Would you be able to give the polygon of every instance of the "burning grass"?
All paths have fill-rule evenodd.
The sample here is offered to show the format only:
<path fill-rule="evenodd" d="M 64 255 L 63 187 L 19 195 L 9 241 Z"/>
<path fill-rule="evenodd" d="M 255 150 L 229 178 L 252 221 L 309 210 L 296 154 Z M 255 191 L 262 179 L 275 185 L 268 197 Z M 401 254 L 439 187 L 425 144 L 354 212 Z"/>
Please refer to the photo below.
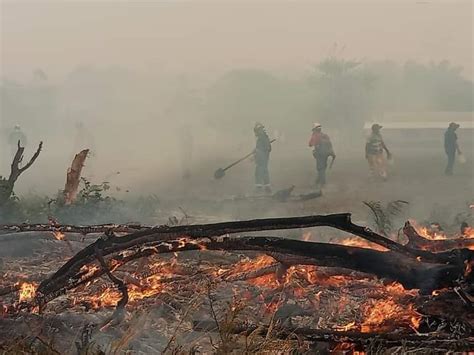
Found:
<path fill-rule="evenodd" d="M 191 243 L 196 247 L 185 253 L 172 253 L 171 242 L 165 242 L 159 247 L 169 249 L 167 254 L 154 254 L 125 263 L 109 258 L 108 266 L 115 276 L 127 284 L 128 302 L 123 318 L 117 321 L 109 317 L 124 296 L 105 275 L 95 279 L 102 266 L 96 261 L 80 268 L 82 282 L 71 292 L 61 295 L 49 302 L 39 318 L 32 318 L 35 310 L 32 304 L 39 280 L 62 264 L 71 246 L 61 238 L 47 241 L 55 244 L 56 251 L 29 258 L 4 260 L 0 288 L 15 284 L 15 291 L 2 298 L 0 328 L 0 334 L 5 340 L 2 346 L 15 337 L 28 335 L 21 322 L 33 323 L 38 329 L 52 329 L 48 336 L 59 333 L 62 339 L 53 339 L 55 349 L 68 353 L 66 344 L 81 336 L 81 350 L 91 347 L 99 350 L 157 352 L 203 351 L 227 353 L 231 349 L 238 349 L 244 352 L 287 350 L 312 351 L 315 342 L 302 342 L 297 333 L 305 329 L 330 332 L 336 338 L 340 333 L 353 335 L 389 334 L 403 338 L 432 330 L 428 324 L 432 315 L 426 313 L 421 305 L 434 298 L 446 297 L 450 290 L 441 290 L 432 296 L 420 296 L 417 289 L 405 290 L 401 283 L 387 281 L 370 275 L 345 269 L 304 265 L 284 265 L 279 258 L 250 252 L 245 255 L 207 250 L 198 241 L 185 238 L 176 239 L 174 249 L 186 250 Z M 387 252 L 385 248 L 351 237 L 338 244 Z M 338 338 L 338 341 L 326 341 L 329 350 L 357 349 Z M 210 329 L 197 329 L 195 324 L 211 323 Z M 472 334 L 472 330 L 467 329 L 462 336 Z M 85 330 L 85 325 L 90 325 L 90 332 Z"/>
<path fill-rule="evenodd" d="M 250 275 L 254 272 L 279 264 L 272 257 L 264 256 L 242 257 L 238 260 L 221 258 L 219 263 L 210 263 L 192 258 L 178 259 L 174 256 L 166 259 L 155 257 L 150 258 L 144 267 L 137 261 L 115 271 L 128 283 L 129 298 L 128 311 L 123 325 L 130 324 L 135 314 L 153 312 L 159 309 L 167 309 L 171 312 L 162 320 L 170 330 L 178 326 L 189 302 L 196 304 L 182 323 L 180 332 L 191 329 L 193 321 L 213 319 L 208 298 L 212 298 L 214 312 L 218 322 L 256 324 L 291 324 L 295 326 L 350 331 L 373 332 L 412 332 L 420 323 L 421 315 L 415 311 L 414 301 L 417 291 L 407 291 L 398 283 L 387 284 L 373 278 L 362 278 L 358 275 L 336 275 L 329 269 L 312 266 L 292 266 L 280 275 L 276 270 L 260 276 L 234 281 L 240 275 Z M 43 317 L 58 318 L 64 313 L 87 316 L 93 314 L 102 319 L 108 315 L 122 296 L 111 283 L 103 279 L 97 279 L 78 288 L 76 292 L 59 297 L 48 305 Z M 25 304 L 32 300 L 36 289 L 36 283 L 22 282 L 17 293 L 5 301 L 3 317 L 14 318 L 21 314 L 28 317 L 29 311 Z M 20 260 L 23 267 L 21 276 L 34 275 L 36 260 Z M 266 349 L 283 347 L 274 339 L 259 345 Z M 2 283 L 13 281 L 19 274 L 10 269 Z M 161 331 L 162 323 L 158 322 L 147 326 L 147 331 Z M 226 319 L 231 312 L 235 312 L 235 319 Z M 144 336 L 142 328 L 136 336 Z M 237 342 L 236 336 L 232 334 L 232 342 Z M 184 346 L 175 340 L 174 346 Z M 202 339 L 193 344 L 201 346 Z M 102 331 L 109 335 L 111 329 Z M 12 261 L 8 266 L 16 264 Z M 209 287 L 210 295 L 206 294 Z"/>

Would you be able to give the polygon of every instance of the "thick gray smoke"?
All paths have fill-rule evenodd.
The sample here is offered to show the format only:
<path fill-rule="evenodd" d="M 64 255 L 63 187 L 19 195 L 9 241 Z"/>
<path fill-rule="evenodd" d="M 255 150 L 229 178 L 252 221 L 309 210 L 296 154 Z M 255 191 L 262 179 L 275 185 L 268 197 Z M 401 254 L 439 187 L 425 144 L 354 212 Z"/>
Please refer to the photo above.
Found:
<path fill-rule="evenodd" d="M 445 124 L 452 120 L 472 121 L 473 102 L 472 65 L 472 5 L 471 1 L 447 2 L 390 1 L 246 2 L 182 2 L 134 3 L 43 1 L 38 2 L 4 1 L 2 5 L 1 104 L 1 175 L 7 175 L 12 155 L 6 139 L 15 124 L 19 124 L 28 138 L 27 151 L 31 153 L 40 140 L 44 140 L 44 151 L 35 166 L 18 181 L 15 191 L 20 194 L 51 194 L 63 187 L 67 168 L 74 154 L 83 148 L 91 148 L 92 154 L 86 165 L 85 176 L 95 182 L 110 181 L 115 195 L 121 198 L 131 195 L 154 194 L 173 197 L 224 196 L 247 193 L 253 188 L 253 162 L 242 163 L 222 181 L 212 182 L 213 171 L 252 151 L 254 145 L 253 126 L 256 121 L 265 123 L 269 135 L 278 139 L 271 157 L 272 184 L 283 188 L 293 184 L 308 190 L 314 181 L 314 162 L 307 144 L 313 122 L 319 121 L 332 139 L 338 158 L 329 178 L 335 190 L 365 200 L 367 193 L 360 186 L 366 187 L 367 163 L 364 159 L 365 123 L 397 117 L 414 122 L 438 121 L 441 126 L 420 136 L 415 130 L 403 135 L 387 129 L 384 134 L 396 157 L 392 186 L 373 193 L 374 197 L 435 198 L 445 162 L 442 139 Z M 464 179 L 472 174 L 472 131 L 462 126 L 459 135 L 468 163 L 459 170 Z M 472 190 L 472 183 L 462 182 L 460 187 L 443 198 L 454 199 Z M 405 189 L 408 180 L 419 183 L 419 191 Z M 420 163 L 427 166 L 422 177 L 418 176 Z"/>

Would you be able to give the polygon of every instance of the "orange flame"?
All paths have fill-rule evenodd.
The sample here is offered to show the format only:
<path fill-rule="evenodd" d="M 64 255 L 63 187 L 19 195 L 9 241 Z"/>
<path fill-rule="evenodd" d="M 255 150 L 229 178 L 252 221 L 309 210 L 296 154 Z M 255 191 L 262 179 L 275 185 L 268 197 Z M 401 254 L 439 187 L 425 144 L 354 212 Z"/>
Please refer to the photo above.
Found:
<path fill-rule="evenodd" d="M 387 251 L 387 249 L 377 244 L 369 242 L 360 238 L 354 237 L 350 237 L 341 241 L 340 244 L 347 246 L 351 246 L 369 249 L 372 249 L 380 251 Z"/>
<path fill-rule="evenodd" d="M 57 240 L 64 240 L 65 238 L 65 234 L 60 231 L 54 231 L 52 232 L 54 236 Z"/>
<path fill-rule="evenodd" d="M 464 228 L 464 229 L 462 233 L 463 237 L 468 238 L 474 238 L 474 228 L 469 226 L 469 227 Z"/>
<path fill-rule="evenodd" d="M 30 301 L 34 298 L 36 291 L 37 285 L 34 283 L 23 282 L 20 286 L 19 295 L 19 302 L 26 302 Z"/>
<path fill-rule="evenodd" d="M 412 304 L 405 306 L 397 303 L 391 298 L 388 299 L 373 300 L 366 306 L 368 311 L 365 319 L 361 326 L 361 331 L 363 332 L 382 331 L 390 325 L 390 321 L 395 320 L 400 324 L 400 322 L 417 330 L 421 321 L 421 316 L 414 308 Z"/>

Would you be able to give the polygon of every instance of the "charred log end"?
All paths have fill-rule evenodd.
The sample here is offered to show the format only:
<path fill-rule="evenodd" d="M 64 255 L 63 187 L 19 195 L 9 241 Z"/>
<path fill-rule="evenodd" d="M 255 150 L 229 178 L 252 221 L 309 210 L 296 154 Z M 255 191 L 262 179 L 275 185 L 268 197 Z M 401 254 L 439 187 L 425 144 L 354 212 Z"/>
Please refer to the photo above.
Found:
<path fill-rule="evenodd" d="M 459 267 L 452 265 L 434 265 L 429 267 L 424 270 L 423 269 L 419 270 L 414 273 L 417 285 L 422 295 L 430 295 L 433 291 L 445 288 L 452 287 L 456 285 L 458 280 L 463 277 L 463 272 Z"/>

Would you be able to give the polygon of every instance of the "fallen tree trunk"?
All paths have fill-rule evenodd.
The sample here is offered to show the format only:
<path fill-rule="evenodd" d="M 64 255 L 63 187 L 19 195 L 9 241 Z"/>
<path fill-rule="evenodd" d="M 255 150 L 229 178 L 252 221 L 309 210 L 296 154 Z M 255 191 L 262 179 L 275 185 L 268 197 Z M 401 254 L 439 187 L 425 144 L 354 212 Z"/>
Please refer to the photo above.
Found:
<path fill-rule="evenodd" d="M 466 250 L 435 254 L 428 251 L 412 249 L 397 243 L 366 228 L 352 223 L 350 214 L 337 214 L 317 216 L 261 219 L 245 221 L 229 222 L 200 225 L 190 225 L 169 227 L 165 226 L 152 228 L 127 235 L 122 237 L 110 236 L 91 244 L 78 253 L 61 267 L 51 278 L 40 285 L 39 291 L 49 293 L 48 284 L 55 283 L 73 276 L 82 268 L 95 259 L 96 244 L 100 243 L 101 252 L 104 257 L 111 254 L 158 242 L 182 238 L 188 238 L 193 239 L 205 237 L 214 237 L 228 234 L 249 232 L 265 230 L 277 230 L 303 228 L 318 226 L 328 226 L 351 233 L 412 259 L 418 259 L 425 262 L 440 263 L 447 263 L 455 265 L 459 268 L 463 268 L 466 259 L 473 258 L 474 252 Z"/>
<path fill-rule="evenodd" d="M 301 263 L 330 267 L 340 267 L 371 274 L 399 282 L 407 289 L 417 289 L 426 294 L 438 289 L 455 286 L 460 279 L 464 278 L 465 272 L 465 266 L 425 263 L 391 251 L 383 252 L 369 249 L 322 243 L 316 243 L 272 237 L 228 237 L 224 238 L 195 240 L 183 240 L 185 239 L 149 242 L 141 247 L 127 250 L 110 257 L 106 265 L 112 271 L 133 260 L 157 254 L 195 250 L 252 251 L 257 251 L 271 255 L 275 253 L 281 261 L 283 255 L 293 255 L 301 257 Z M 75 273 L 71 274 L 72 269 L 66 269 L 64 273 L 57 273 L 40 284 L 37 291 L 37 303 L 41 305 L 46 303 L 68 290 L 90 281 L 104 274 L 103 268 L 92 269 L 81 266 Z"/>
<path fill-rule="evenodd" d="M 179 238 L 194 238 L 211 237 L 235 233 L 241 233 L 265 230 L 277 230 L 303 228 L 318 226 L 328 226 L 349 232 L 390 249 L 412 257 L 417 257 L 421 255 L 427 258 L 436 259 L 430 252 L 422 251 L 415 251 L 401 245 L 366 228 L 356 225 L 351 222 L 350 214 L 335 214 L 331 215 L 284 218 L 277 218 L 209 224 L 205 225 L 190 225 L 169 227 L 163 226 L 152 228 L 134 233 L 121 237 L 111 236 L 100 242 L 103 256 L 140 246 L 156 241 L 164 241 Z M 52 279 L 74 275 L 79 269 L 95 259 L 95 245 L 98 241 L 85 248 L 73 257 L 56 272 Z"/>
<path fill-rule="evenodd" d="M 467 238 L 445 239 L 428 239 L 421 236 L 411 224 L 410 222 L 406 222 L 403 231 L 408 239 L 406 246 L 413 249 L 417 249 L 426 250 L 434 252 L 440 252 L 447 251 L 455 249 L 461 249 L 465 248 L 469 249 L 474 250 L 474 238 Z"/>

